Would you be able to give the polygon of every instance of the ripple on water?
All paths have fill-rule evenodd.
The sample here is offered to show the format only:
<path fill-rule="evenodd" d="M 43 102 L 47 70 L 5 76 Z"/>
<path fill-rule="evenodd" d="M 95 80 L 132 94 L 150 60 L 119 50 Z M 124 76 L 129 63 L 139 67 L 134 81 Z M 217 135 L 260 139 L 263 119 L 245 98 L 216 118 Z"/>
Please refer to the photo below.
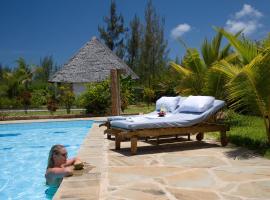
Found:
<path fill-rule="evenodd" d="M 0 138 L 3 137 L 15 137 L 21 135 L 21 133 L 10 133 L 8 134 L 0 134 Z"/>
<path fill-rule="evenodd" d="M 64 131 L 56 131 L 52 133 L 56 134 L 63 134 L 67 132 Z"/>

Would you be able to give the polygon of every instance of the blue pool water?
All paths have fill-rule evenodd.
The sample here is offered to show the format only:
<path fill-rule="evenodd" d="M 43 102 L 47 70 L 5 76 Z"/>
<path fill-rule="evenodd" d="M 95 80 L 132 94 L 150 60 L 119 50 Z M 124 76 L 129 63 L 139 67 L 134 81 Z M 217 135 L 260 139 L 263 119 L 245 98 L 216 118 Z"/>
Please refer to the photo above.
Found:
<path fill-rule="evenodd" d="M 68 152 L 68 157 L 72 157 L 76 156 L 78 149 L 93 123 L 93 121 L 88 121 L 82 120 L 80 121 L 50 122 L 34 123 L 10 124 L 0 125 L 0 174 L 0 199 L 24 199 L 22 200 L 48 199 L 53 198 L 45 194 L 46 189 L 49 189 L 46 185 L 44 176 L 46 168 L 49 150 L 53 144 L 61 144 L 65 145 Z"/>

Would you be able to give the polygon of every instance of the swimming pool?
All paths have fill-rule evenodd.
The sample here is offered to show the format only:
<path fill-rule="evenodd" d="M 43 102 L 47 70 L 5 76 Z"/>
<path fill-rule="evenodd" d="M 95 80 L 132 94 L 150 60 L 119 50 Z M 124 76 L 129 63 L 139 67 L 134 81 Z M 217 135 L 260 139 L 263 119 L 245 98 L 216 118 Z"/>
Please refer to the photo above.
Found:
<path fill-rule="evenodd" d="M 53 198 L 45 194 L 45 190 L 48 188 L 45 184 L 45 180 L 44 175 L 46 168 L 49 150 L 53 144 L 61 144 L 65 145 L 68 152 L 68 157 L 72 157 L 76 155 L 79 148 L 94 121 L 84 120 L 79 121 L 44 122 L 32 123 L 8 124 L 0 125 L 0 157 L 1 161 L 0 180 L 0 199 L 21 199 L 25 200 L 44 199 L 49 199 Z"/>

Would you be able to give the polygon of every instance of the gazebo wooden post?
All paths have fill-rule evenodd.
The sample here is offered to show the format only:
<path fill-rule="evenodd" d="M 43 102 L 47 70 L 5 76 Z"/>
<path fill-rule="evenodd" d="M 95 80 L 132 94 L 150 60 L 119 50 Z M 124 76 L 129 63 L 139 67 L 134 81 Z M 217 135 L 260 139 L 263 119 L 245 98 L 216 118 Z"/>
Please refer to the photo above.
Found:
<path fill-rule="evenodd" d="M 121 70 L 119 69 L 111 69 L 110 73 L 111 75 L 111 91 L 112 109 L 112 115 L 120 115 L 121 107 L 120 90 L 120 76 Z"/>

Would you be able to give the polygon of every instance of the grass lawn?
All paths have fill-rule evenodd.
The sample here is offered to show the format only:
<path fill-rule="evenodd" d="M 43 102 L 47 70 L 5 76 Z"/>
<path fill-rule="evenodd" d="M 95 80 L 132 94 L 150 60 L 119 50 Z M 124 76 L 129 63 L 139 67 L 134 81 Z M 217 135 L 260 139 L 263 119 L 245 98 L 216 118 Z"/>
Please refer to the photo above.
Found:
<path fill-rule="evenodd" d="M 143 114 L 151 112 L 155 110 L 155 106 L 154 104 L 150 105 L 149 104 L 149 108 L 146 104 L 142 103 L 141 104 L 135 105 L 129 105 L 127 109 L 122 113 L 127 114 L 134 114 L 145 113 Z"/>
<path fill-rule="evenodd" d="M 51 115 L 51 113 L 49 111 L 45 110 L 43 111 L 28 111 L 27 113 L 23 112 L 4 112 L 0 113 L 0 115 L 9 116 L 44 116 Z M 57 111 L 52 114 L 54 115 L 67 115 L 66 110 L 57 110 Z M 80 114 L 85 112 L 78 110 L 71 110 L 70 114 Z"/>
<path fill-rule="evenodd" d="M 242 146 L 249 147 L 247 148 L 255 150 L 258 152 L 268 158 L 270 158 L 270 145 L 266 143 L 268 142 L 267 137 L 263 120 L 261 117 L 253 116 L 241 115 L 236 113 L 230 112 L 228 112 L 228 117 L 227 122 L 231 125 L 231 129 L 228 134 L 229 140 L 231 142 L 237 145 Z"/>

